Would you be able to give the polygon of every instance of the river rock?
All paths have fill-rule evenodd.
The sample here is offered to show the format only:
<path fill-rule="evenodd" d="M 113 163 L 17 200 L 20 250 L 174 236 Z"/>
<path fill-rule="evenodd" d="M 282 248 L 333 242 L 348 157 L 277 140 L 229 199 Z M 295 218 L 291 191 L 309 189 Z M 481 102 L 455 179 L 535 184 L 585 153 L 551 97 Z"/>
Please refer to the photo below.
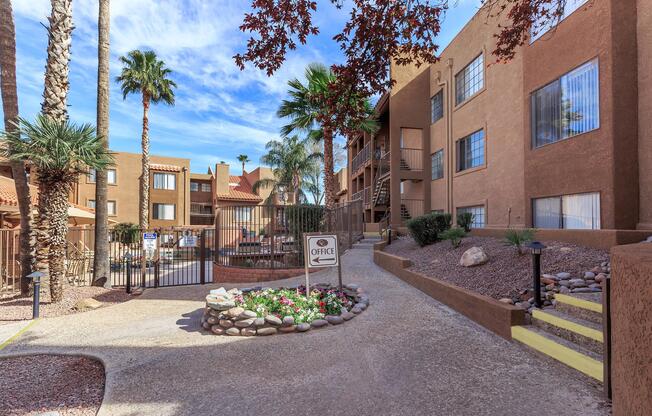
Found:
<path fill-rule="evenodd" d="M 227 329 L 233 327 L 233 325 L 234 325 L 232 321 L 227 319 L 223 319 L 219 321 L 219 325 L 222 327 Z"/>
<path fill-rule="evenodd" d="M 361 313 L 362 311 L 362 309 L 356 306 L 354 306 L 351 310 L 352 313 L 357 314 Z"/>
<path fill-rule="evenodd" d="M 272 327 L 269 327 L 265 328 L 261 328 L 257 330 L 257 335 L 265 336 L 270 335 L 276 334 L 277 333 L 277 329 Z"/>
<path fill-rule="evenodd" d="M 308 331 L 311 327 L 310 324 L 306 323 L 301 323 L 297 325 L 296 326 L 296 331 L 299 332 L 304 332 Z"/>
<path fill-rule="evenodd" d="M 239 336 L 240 334 L 240 329 L 233 327 L 228 329 L 224 332 L 228 335 L 233 336 Z"/>
<path fill-rule="evenodd" d="M 342 317 L 340 316 L 333 315 L 329 315 L 325 317 L 325 318 L 327 322 L 333 325 L 338 325 L 342 323 L 344 321 Z"/>
<path fill-rule="evenodd" d="M 265 325 L 265 319 L 263 318 L 256 318 L 254 321 L 254 326 L 259 328 Z"/>
<path fill-rule="evenodd" d="M 248 319 L 240 320 L 235 322 L 235 326 L 239 328 L 245 328 L 250 326 L 254 323 L 255 319 L 254 318 L 250 318 Z"/>
<path fill-rule="evenodd" d="M 227 300 L 223 301 L 207 302 L 207 306 L 211 308 L 219 311 L 223 311 L 228 310 L 234 307 L 235 307 L 235 302 L 230 300 Z"/>
<path fill-rule="evenodd" d="M 350 320 L 355 317 L 355 314 L 354 314 L 350 312 L 345 312 L 340 315 L 342 319 L 346 321 Z"/>
<path fill-rule="evenodd" d="M 211 332 L 212 332 L 217 335 L 223 335 L 225 331 L 226 330 L 218 325 L 214 325 L 210 327 Z"/>
<path fill-rule="evenodd" d="M 311 325 L 312 327 L 317 328 L 324 327 L 322 326 L 328 325 L 328 321 L 327 321 L 323 319 L 318 319 L 313 321 L 312 320 Z"/>
<path fill-rule="evenodd" d="M 257 314 L 254 312 L 249 310 L 245 310 L 236 318 L 239 320 L 248 319 L 257 317 Z"/>
<path fill-rule="evenodd" d="M 282 324 L 282 320 L 279 318 L 273 315 L 268 315 L 264 318 L 266 322 L 272 325 L 279 326 L 283 325 Z"/>
<path fill-rule="evenodd" d="M 294 325 L 290 325 L 288 326 L 283 326 L 279 328 L 279 331 L 286 333 L 294 332 L 296 328 L 296 326 Z"/>
<path fill-rule="evenodd" d="M 256 329 L 250 328 L 243 328 L 241 331 L 241 335 L 244 336 L 252 336 L 256 335 Z"/>
<path fill-rule="evenodd" d="M 237 317 L 244 312 L 244 308 L 240 307 L 235 307 L 228 310 L 227 311 L 228 316 L 232 318 L 236 318 Z"/>
<path fill-rule="evenodd" d="M 206 319 L 206 323 L 207 322 L 211 325 L 217 324 L 219 321 L 218 317 L 210 316 Z"/>
<path fill-rule="evenodd" d="M 294 324 L 294 318 L 291 316 L 284 316 L 282 320 L 282 325 L 285 326 L 290 326 Z"/>
<path fill-rule="evenodd" d="M 489 259 L 488 255 L 486 253 L 482 247 L 472 247 L 465 251 L 462 256 L 460 260 L 460 265 L 466 267 L 471 267 L 481 265 L 487 263 Z"/>
<path fill-rule="evenodd" d="M 557 276 L 560 280 L 566 280 L 570 279 L 571 276 L 570 273 L 564 272 L 560 272 L 562 273 L 557 273 L 556 277 Z"/>

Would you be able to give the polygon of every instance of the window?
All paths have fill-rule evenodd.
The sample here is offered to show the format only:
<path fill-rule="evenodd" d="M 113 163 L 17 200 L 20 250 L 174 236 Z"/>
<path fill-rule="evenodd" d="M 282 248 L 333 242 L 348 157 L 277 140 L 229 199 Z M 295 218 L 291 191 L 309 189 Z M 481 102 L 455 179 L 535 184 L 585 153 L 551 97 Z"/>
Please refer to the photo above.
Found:
<path fill-rule="evenodd" d="M 201 191 L 204 192 L 211 192 L 211 185 L 208 183 L 202 183 L 201 186 Z"/>
<path fill-rule="evenodd" d="M 117 181 L 116 169 L 107 169 L 107 183 L 113 185 L 115 185 Z M 90 169 L 87 176 L 87 182 L 90 183 L 96 183 L 97 175 L 97 173 L 95 169 Z"/>
<path fill-rule="evenodd" d="M 480 166 L 484 164 L 485 149 L 484 134 L 484 130 L 480 130 L 457 141 L 457 159 L 458 163 L 457 170 L 458 172 Z"/>
<path fill-rule="evenodd" d="M 115 216 L 116 214 L 116 201 L 107 201 L 107 211 L 109 216 Z"/>
<path fill-rule="evenodd" d="M 87 200 L 87 206 L 88 208 L 95 209 L 95 200 Z"/>
<path fill-rule="evenodd" d="M 595 60 L 581 66 L 535 92 L 531 95 L 532 123 L 532 144 L 535 148 L 584 133 L 599 128 L 599 78 L 598 61 Z"/>
<path fill-rule="evenodd" d="M 599 193 L 588 193 L 584 194 L 565 195 L 556 197 L 533 199 L 533 223 L 535 228 L 570 229 L 600 229 L 600 198 Z"/>
<path fill-rule="evenodd" d="M 175 220 L 175 208 L 176 208 L 175 204 L 154 203 L 153 206 L 152 218 L 160 220 Z"/>
<path fill-rule="evenodd" d="M 431 98 L 431 123 L 434 123 L 443 117 L 443 90 L 441 90 Z"/>
<path fill-rule="evenodd" d="M 190 191 L 193 192 L 198 192 L 199 190 L 199 183 L 195 182 L 190 182 Z"/>
<path fill-rule="evenodd" d="M 476 58 L 455 76 L 456 90 L 456 105 L 461 104 L 483 88 L 484 84 L 484 74 L 483 55 L 481 54 Z"/>
<path fill-rule="evenodd" d="M 541 17 L 538 21 L 533 22 L 530 34 L 530 44 L 540 38 L 554 26 L 573 13 L 589 0 L 566 0 L 563 11 L 557 21 L 557 18 L 550 19 Z M 555 9 L 563 4 L 562 3 L 550 2 L 546 7 L 550 8 L 550 13 L 556 13 Z"/>
<path fill-rule="evenodd" d="M 431 155 L 431 168 L 432 170 L 431 175 L 431 179 L 434 180 L 443 178 L 444 174 L 443 157 L 443 148 Z"/>
<path fill-rule="evenodd" d="M 235 221 L 250 221 L 251 219 L 251 215 L 253 208 L 254 207 L 235 207 L 234 213 L 235 219 Z"/>
<path fill-rule="evenodd" d="M 465 213 L 470 213 L 474 216 L 471 224 L 471 228 L 485 228 L 485 206 L 472 206 L 468 207 L 457 208 L 457 215 Z"/>
<path fill-rule="evenodd" d="M 154 189 L 175 190 L 176 188 L 176 175 L 174 174 L 158 173 L 154 173 L 153 178 L 153 183 Z"/>

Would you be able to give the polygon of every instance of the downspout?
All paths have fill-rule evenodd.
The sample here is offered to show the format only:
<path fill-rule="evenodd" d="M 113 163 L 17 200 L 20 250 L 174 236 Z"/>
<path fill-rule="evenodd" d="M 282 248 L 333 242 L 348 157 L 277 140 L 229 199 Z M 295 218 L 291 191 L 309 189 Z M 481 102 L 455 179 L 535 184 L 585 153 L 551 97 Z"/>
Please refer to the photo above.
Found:
<path fill-rule="evenodd" d="M 447 150 L 446 148 L 448 162 L 447 187 L 448 208 L 449 214 L 454 215 L 453 187 L 454 161 L 455 163 L 453 152 L 452 150 L 454 146 L 453 139 L 453 116 L 452 112 L 454 107 L 453 94 L 453 59 L 449 57 L 447 64 L 449 71 L 448 90 L 446 95 L 448 107 L 447 116 Z"/>
<path fill-rule="evenodd" d="M 188 216 L 187 214 L 189 198 L 190 198 L 187 191 L 187 174 L 188 168 L 184 167 L 183 166 L 184 182 L 184 191 L 183 195 L 184 205 L 184 215 L 183 219 L 184 225 L 187 221 L 188 223 L 187 225 L 190 225 L 188 220 L 187 220 Z"/>
<path fill-rule="evenodd" d="M 449 92 L 448 89 L 448 80 L 441 81 L 442 76 L 441 71 L 438 71 L 437 76 L 437 83 L 438 87 L 445 87 L 445 94 L 446 104 L 448 101 Z M 446 118 L 446 142 L 445 149 L 446 157 L 448 157 L 449 149 L 448 151 L 449 133 L 449 115 L 450 111 L 447 105 L 445 110 Z M 448 208 L 450 199 L 449 190 L 449 186 L 450 174 L 446 174 L 446 205 Z M 433 150 L 431 148 L 431 153 Z M 448 168 L 448 166 L 445 167 Z"/>

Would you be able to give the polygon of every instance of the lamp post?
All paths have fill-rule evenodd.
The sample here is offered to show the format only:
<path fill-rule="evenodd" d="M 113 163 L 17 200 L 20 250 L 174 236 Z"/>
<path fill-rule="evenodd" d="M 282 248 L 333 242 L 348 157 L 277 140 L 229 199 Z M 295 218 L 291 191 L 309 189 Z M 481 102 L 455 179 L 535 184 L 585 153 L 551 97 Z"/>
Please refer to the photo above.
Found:
<path fill-rule="evenodd" d="M 40 279 L 44 276 L 44 272 L 36 271 L 26 276 L 33 281 L 33 319 L 39 318 L 40 300 Z"/>
<path fill-rule="evenodd" d="M 527 246 L 530 248 L 532 256 L 532 269 L 533 275 L 534 297 L 535 305 L 538 309 L 542 307 L 541 294 L 541 285 L 540 281 L 541 277 L 541 269 L 540 258 L 542 251 L 546 246 L 541 243 L 537 241 L 533 241 Z"/>

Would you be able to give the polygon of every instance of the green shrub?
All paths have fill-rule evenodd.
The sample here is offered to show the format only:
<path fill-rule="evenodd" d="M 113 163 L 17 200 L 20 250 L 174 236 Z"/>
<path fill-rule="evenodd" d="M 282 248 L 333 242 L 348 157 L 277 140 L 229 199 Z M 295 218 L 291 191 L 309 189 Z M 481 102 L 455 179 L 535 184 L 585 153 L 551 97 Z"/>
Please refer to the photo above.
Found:
<path fill-rule="evenodd" d="M 449 240 L 453 248 L 458 248 L 461 243 L 463 238 L 466 236 L 467 232 L 463 228 L 455 227 L 456 228 L 451 228 L 445 231 L 440 234 L 440 238 L 443 240 Z"/>
<path fill-rule="evenodd" d="M 435 216 L 434 217 L 435 226 L 439 234 L 451 228 L 452 224 L 452 217 L 450 213 L 433 213 L 429 215 Z"/>
<path fill-rule="evenodd" d="M 467 233 L 471 231 L 471 225 L 473 222 L 474 218 L 474 214 L 473 214 L 469 212 L 465 212 L 457 215 L 457 225 L 462 228 L 467 232 Z"/>
<path fill-rule="evenodd" d="M 435 243 L 437 240 L 437 230 L 433 215 L 429 214 L 410 219 L 407 223 L 407 227 L 412 237 L 419 246 L 423 247 L 423 246 Z"/>
<path fill-rule="evenodd" d="M 510 229 L 505 233 L 505 237 L 504 241 L 505 245 L 510 246 L 514 246 L 517 250 L 519 254 L 524 254 L 524 245 L 534 239 L 535 229 L 524 229 L 520 230 Z"/>
<path fill-rule="evenodd" d="M 128 223 L 120 223 L 115 225 L 113 229 L 112 236 L 114 240 L 126 245 L 137 243 L 139 241 L 139 237 L 140 230 L 138 224 Z"/>

